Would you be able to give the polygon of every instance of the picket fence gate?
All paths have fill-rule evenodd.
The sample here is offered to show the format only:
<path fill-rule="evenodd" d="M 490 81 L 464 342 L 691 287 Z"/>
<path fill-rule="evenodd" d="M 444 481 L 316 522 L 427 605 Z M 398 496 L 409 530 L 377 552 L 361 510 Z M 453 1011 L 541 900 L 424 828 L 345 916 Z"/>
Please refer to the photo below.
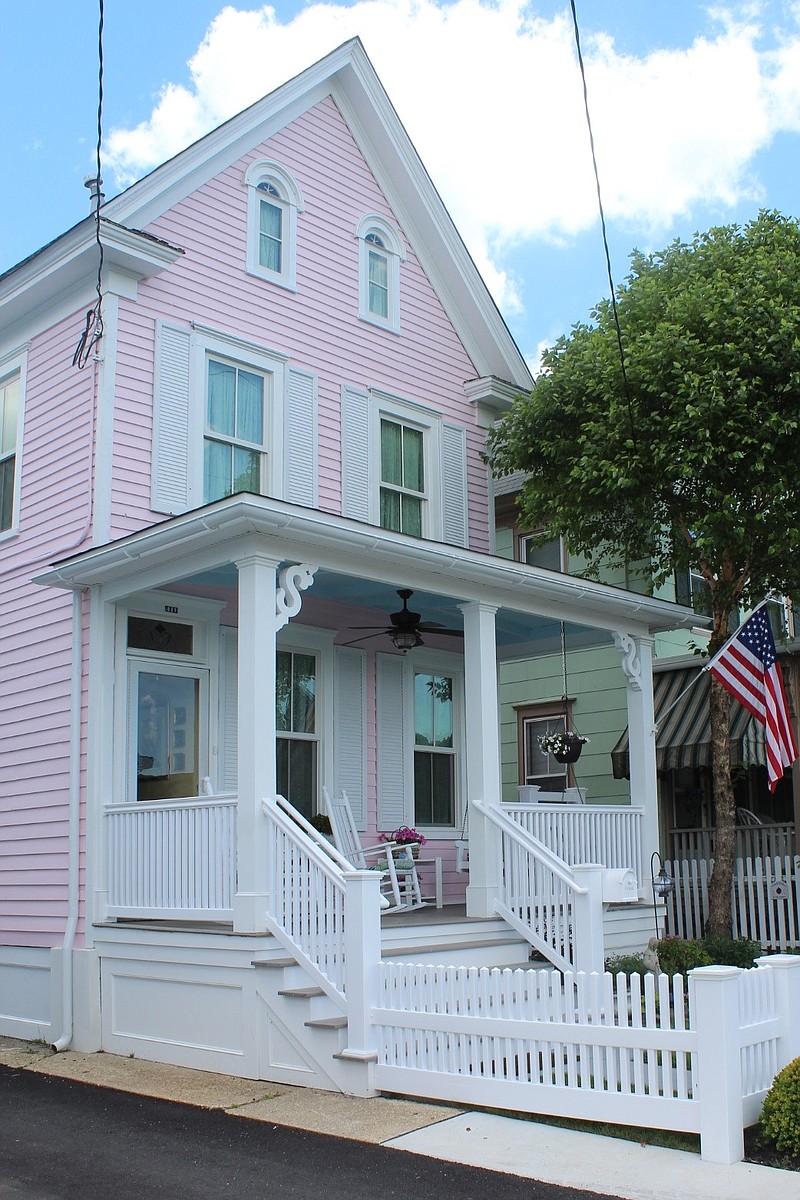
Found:
<path fill-rule="evenodd" d="M 765 949 L 783 951 L 800 948 L 800 856 L 736 858 L 731 893 L 732 932 L 734 937 L 747 937 L 758 942 Z M 714 862 L 712 858 L 666 862 L 665 867 L 675 882 L 675 889 L 667 901 L 667 931 L 670 935 L 690 939 L 703 937 L 708 910 L 708 889 Z"/>
<path fill-rule="evenodd" d="M 763 1098 L 779 1068 L 800 1053 L 800 1033 L 794 1015 L 800 1005 L 800 958 L 777 956 L 760 960 L 756 970 L 709 966 L 690 973 L 687 987 L 682 977 L 597 974 L 385 963 L 379 967 L 377 1000 L 369 1014 L 377 1049 L 375 1084 L 382 1090 L 526 1112 L 700 1133 L 702 1156 L 710 1161 L 733 1162 L 743 1157 L 743 1128 L 757 1120 Z"/>

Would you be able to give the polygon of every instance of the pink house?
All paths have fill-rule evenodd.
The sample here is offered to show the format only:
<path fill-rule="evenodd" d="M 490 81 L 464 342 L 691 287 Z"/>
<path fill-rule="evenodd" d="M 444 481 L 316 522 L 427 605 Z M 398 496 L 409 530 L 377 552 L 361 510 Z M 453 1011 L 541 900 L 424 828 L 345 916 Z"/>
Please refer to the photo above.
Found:
<path fill-rule="evenodd" d="M 492 491 L 481 454 L 485 428 L 533 381 L 525 364 L 358 41 L 348 43 L 162 166 L 0 278 L 0 696 L 0 1032 L 242 1074 L 361 1091 L 375 1086 L 366 1067 L 375 1059 L 366 1019 L 347 1006 L 368 976 L 378 930 L 377 877 L 350 872 L 290 814 L 319 812 L 322 792 L 346 793 L 365 839 L 410 823 L 428 837 L 422 890 L 432 895 L 440 873 L 443 907 L 426 926 L 383 925 L 391 953 L 450 955 L 460 935 L 464 961 L 481 961 L 481 942 L 513 963 L 532 946 L 560 965 L 602 963 L 602 925 L 591 905 L 609 907 L 609 870 L 634 904 L 649 899 L 643 863 L 658 844 L 650 650 L 654 631 L 692 623 L 692 613 L 667 603 L 508 561 L 493 554 Z M 632 806 L 609 815 L 617 834 L 591 855 L 607 874 L 567 858 L 500 803 L 497 661 L 534 654 L 543 629 L 559 619 L 602 630 L 616 640 L 628 689 Z M 102 334 L 82 367 L 72 361 L 98 281 L 98 237 L 102 247 Z M 411 647 L 390 632 L 407 588 Z M 457 870 L 455 845 L 469 830 L 469 871 Z M 299 1011 L 318 992 L 332 1012 Z M 525 885 L 512 885 L 512 862 L 525 862 Z"/>

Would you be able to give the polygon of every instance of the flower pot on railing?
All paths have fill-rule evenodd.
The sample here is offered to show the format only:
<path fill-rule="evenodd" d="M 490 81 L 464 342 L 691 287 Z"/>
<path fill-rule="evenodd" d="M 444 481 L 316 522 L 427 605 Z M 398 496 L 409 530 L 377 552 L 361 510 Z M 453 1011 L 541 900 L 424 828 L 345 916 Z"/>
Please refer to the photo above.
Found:
<path fill-rule="evenodd" d="M 561 763 L 573 763 L 578 761 L 584 745 L 588 743 L 589 739 L 573 731 L 543 734 L 539 738 L 539 743 L 543 752 L 551 754 Z"/>

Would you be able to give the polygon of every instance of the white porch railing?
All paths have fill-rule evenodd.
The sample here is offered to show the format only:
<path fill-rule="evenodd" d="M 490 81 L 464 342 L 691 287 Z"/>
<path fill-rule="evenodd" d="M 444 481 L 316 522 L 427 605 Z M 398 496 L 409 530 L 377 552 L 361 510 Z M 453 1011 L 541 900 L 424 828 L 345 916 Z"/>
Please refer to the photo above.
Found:
<path fill-rule="evenodd" d="M 107 913 L 109 917 L 171 918 L 228 921 L 232 919 L 236 853 L 236 796 L 220 796 L 108 806 L 104 813 L 106 856 Z"/>
<path fill-rule="evenodd" d="M 502 868 L 496 904 L 496 911 L 539 951 L 562 970 L 578 969 L 589 970 L 602 968 L 603 958 L 602 871 L 586 868 L 585 884 L 579 884 L 572 869 L 543 843 L 534 837 L 499 808 L 472 801 L 473 807 L 497 827 L 500 835 Z"/>
<path fill-rule="evenodd" d="M 343 1012 L 347 1007 L 346 962 L 348 947 L 354 952 L 353 932 L 360 933 L 366 918 L 358 901 L 347 903 L 349 893 L 345 875 L 354 876 L 353 865 L 282 797 L 263 799 L 262 805 L 268 828 L 268 852 L 267 875 L 270 889 L 266 926 Z M 379 954 L 378 907 L 387 903 L 376 891 L 372 953 L 377 961 Z M 350 984 L 360 991 L 364 981 L 351 979 Z"/>
<path fill-rule="evenodd" d="M 585 863 L 596 863 L 610 869 L 632 869 L 640 886 L 643 882 L 641 843 L 643 808 L 623 806 L 544 804 L 513 804 L 503 804 L 503 810 L 533 837 L 546 846 L 569 866 Z"/>
<path fill-rule="evenodd" d="M 793 822 L 780 824 L 742 825 L 736 827 L 736 857 L 743 858 L 781 857 L 795 853 L 795 826 Z M 712 828 L 687 828 L 673 830 L 669 836 L 670 853 L 666 856 L 674 860 L 710 859 L 714 857 L 716 830 Z"/>

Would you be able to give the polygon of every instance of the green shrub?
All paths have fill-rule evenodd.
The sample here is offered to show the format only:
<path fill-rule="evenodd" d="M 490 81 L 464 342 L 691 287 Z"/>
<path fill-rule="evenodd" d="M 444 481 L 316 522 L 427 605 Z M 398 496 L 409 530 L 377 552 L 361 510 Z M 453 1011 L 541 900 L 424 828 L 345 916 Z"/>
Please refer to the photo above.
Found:
<path fill-rule="evenodd" d="M 765 1137 L 774 1143 L 777 1149 L 795 1156 L 800 1156 L 800 1058 L 796 1058 L 779 1072 L 776 1076 L 764 1102 L 760 1123 Z"/>
<path fill-rule="evenodd" d="M 605 964 L 606 970 L 614 974 L 623 973 L 629 976 L 637 973 L 642 975 L 652 972 L 652 968 L 646 961 L 644 955 L 635 953 L 628 953 L 609 956 Z"/>
<path fill-rule="evenodd" d="M 658 961 L 661 971 L 671 977 L 676 974 L 686 975 L 689 971 L 697 967 L 711 965 L 712 960 L 700 941 L 692 940 L 686 940 L 674 937 L 669 937 L 658 941 L 657 946 Z"/>
<path fill-rule="evenodd" d="M 710 957 L 710 961 L 716 965 L 727 965 L 745 968 L 752 968 L 755 964 L 755 959 L 761 956 L 762 950 L 760 943 L 745 937 L 740 937 L 735 939 L 719 936 L 706 935 L 703 941 L 703 946 Z"/>

